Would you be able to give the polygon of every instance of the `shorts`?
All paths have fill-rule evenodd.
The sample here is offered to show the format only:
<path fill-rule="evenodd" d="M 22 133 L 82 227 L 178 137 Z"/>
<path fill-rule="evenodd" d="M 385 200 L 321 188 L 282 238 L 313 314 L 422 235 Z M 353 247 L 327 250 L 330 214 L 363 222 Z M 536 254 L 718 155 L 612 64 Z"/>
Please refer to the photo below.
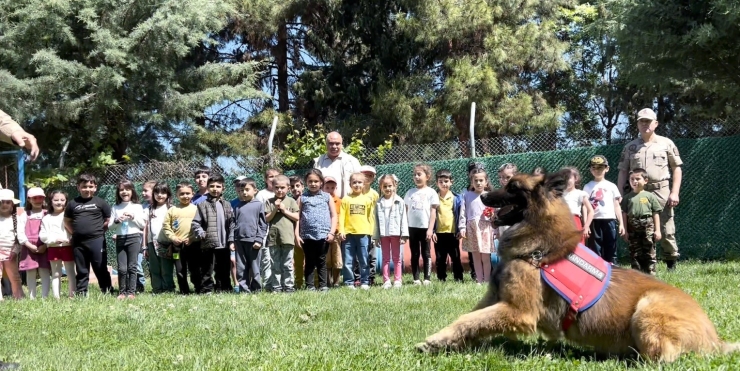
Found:
<path fill-rule="evenodd" d="M 329 269 L 342 269 L 343 265 L 342 250 L 339 242 L 335 241 L 330 243 L 329 249 L 328 253 L 326 257 L 326 267 Z"/>
<path fill-rule="evenodd" d="M 230 258 L 231 260 L 235 260 L 236 256 L 236 251 L 230 251 Z"/>
<path fill-rule="evenodd" d="M 76 260 L 74 259 L 73 248 L 70 246 L 63 246 L 61 247 L 48 247 L 47 252 L 47 257 L 49 261 L 65 261 L 67 262 Z"/>

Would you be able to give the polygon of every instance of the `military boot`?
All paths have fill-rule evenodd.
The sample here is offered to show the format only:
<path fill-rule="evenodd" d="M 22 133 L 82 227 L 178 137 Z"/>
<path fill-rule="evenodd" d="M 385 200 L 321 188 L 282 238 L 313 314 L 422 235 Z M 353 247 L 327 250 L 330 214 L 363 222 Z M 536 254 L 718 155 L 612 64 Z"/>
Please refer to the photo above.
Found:
<path fill-rule="evenodd" d="M 676 260 L 668 260 L 670 261 L 666 261 L 667 267 L 668 270 L 670 271 L 675 269 L 676 264 Z"/>

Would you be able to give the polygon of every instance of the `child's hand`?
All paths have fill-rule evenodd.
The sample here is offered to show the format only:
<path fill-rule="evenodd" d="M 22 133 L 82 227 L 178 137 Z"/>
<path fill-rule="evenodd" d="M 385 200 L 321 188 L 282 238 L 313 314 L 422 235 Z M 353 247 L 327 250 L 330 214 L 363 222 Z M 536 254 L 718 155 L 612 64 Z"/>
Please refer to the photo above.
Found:
<path fill-rule="evenodd" d="M 10 255 L 9 260 L 15 262 L 16 262 L 18 257 L 17 253 L 13 252 L 11 252 Z"/>
<path fill-rule="evenodd" d="M 431 241 L 434 235 L 434 232 L 431 230 L 427 230 L 426 236 L 426 240 L 429 241 Z"/>
<path fill-rule="evenodd" d="M 262 245 L 260 244 L 262 243 L 256 242 L 253 245 L 253 249 L 258 250 L 260 249 Z"/>
<path fill-rule="evenodd" d="M 327 236 L 326 241 L 330 243 L 334 241 L 335 235 L 333 233 L 329 233 Z"/>
<path fill-rule="evenodd" d="M 229 243 L 229 247 L 230 251 L 235 251 L 235 246 L 233 242 L 231 243 Z"/>
<path fill-rule="evenodd" d="M 584 227 L 583 232 L 584 239 L 588 239 L 590 236 L 590 228 L 585 228 Z"/>
<path fill-rule="evenodd" d="M 38 253 L 38 247 L 34 245 L 29 243 L 26 247 L 30 252 L 34 253 Z"/>
<path fill-rule="evenodd" d="M 624 236 L 626 235 L 626 231 L 623 225 L 621 223 L 619 226 L 619 235 Z"/>
<path fill-rule="evenodd" d="M 300 237 L 296 235 L 295 242 L 296 247 L 297 247 L 301 248 L 304 241 Z"/>
<path fill-rule="evenodd" d="M 143 258 L 148 260 L 148 249 L 144 249 L 143 254 Z"/>
<path fill-rule="evenodd" d="M 47 250 L 47 245 L 43 244 L 39 246 L 38 245 L 37 252 L 40 254 L 42 254 L 46 252 Z"/>
<path fill-rule="evenodd" d="M 654 239 L 655 241 L 659 241 L 663 238 L 662 237 L 660 230 L 659 229 L 654 232 Z"/>
<path fill-rule="evenodd" d="M 437 235 L 435 232 L 432 236 L 431 241 L 432 239 L 432 242 L 436 244 L 438 239 Z"/>
<path fill-rule="evenodd" d="M 457 235 L 458 239 L 465 239 L 466 237 L 466 231 L 464 230 L 460 230 Z"/>
<path fill-rule="evenodd" d="M 175 237 L 171 238 L 171 240 L 172 243 L 177 245 L 183 243 L 183 240 L 178 237 Z"/>
<path fill-rule="evenodd" d="M 400 244 L 403 245 L 405 245 L 407 241 L 407 238 L 406 237 L 402 237 L 400 240 Z"/>
<path fill-rule="evenodd" d="M 191 241 L 189 237 L 188 238 L 182 239 L 181 242 L 183 244 L 186 246 L 190 245 L 191 243 Z"/>
<path fill-rule="evenodd" d="M 339 240 L 340 241 L 344 241 L 346 240 L 346 236 L 343 234 L 339 233 L 338 235 L 337 233 L 337 236 Z"/>

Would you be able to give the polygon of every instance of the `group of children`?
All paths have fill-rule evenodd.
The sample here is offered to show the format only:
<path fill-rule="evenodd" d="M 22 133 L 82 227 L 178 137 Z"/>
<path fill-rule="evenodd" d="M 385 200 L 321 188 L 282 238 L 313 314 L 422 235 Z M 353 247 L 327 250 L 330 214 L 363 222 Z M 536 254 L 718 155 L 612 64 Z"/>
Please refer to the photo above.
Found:
<path fill-rule="evenodd" d="M 94 271 L 102 292 L 113 292 L 107 265 L 106 230 L 113 235 L 118 266 L 119 299 L 134 298 L 137 292 L 137 258 L 142 249 L 149 265 L 153 293 L 176 292 L 176 282 L 181 294 L 191 294 L 188 277 L 198 295 L 216 292 L 292 292 L 299 288 L 325 291 L 334 286 L 368 289 L 374 284 L 376 245 L 380 245 L 383 288 L 402 287 L 403 246 L 409 242 L 413 285 L 431 284 L 431 243 L 435 248 L 438 280 L 446 281 L 448 258 L 456 281 L 464 280 L 459 241 L 470 258 L 471 277 L 479 284 L 489 280 L 496 258 L 497 238 L 507 228 L 493 226 L 494 210 L 482 204 L 480 194 L 493 189 L 484 164 L 472 162 L 468 168 L 468 185 L 460 195 L 451 190 L 454 180 L 451 171 L 442 168 L 434 174 L 437 190 L 431 189 L 432 167 L 418 163 L 413 170 L 413 186 L 402 198 L 397 194 L 399 178 L 389 173 L 378 178 L 380 194 L 371 188 L 377 174 L 372 166 L 364 166 L 350 177 L 350 192 L 341 199 L 336 194 L 337 180 L 314 169 L 302 176 L 287 177 L 274 168 L 264 172 L 265 189 L 259 190 L 253 178 L 239 177 L 232 183 L 239 197 L 230 201 L 224 200 L 225 179 L 204 166 L 194 173 L 196 188 L 186 181 L 178 184 L 173 193 L 168 183 L 152 181 L 144 183 L 141 204 L 133 183 L 124 179 L 117 184 L 116 201 L 112 207 L 96 195 L 97 179 L 85 173 L 77 179 L 78 197 L 70 200 L 64 191 L 55 190 L 46 195 L 40 187 L 29 188 L 25 211 L 17 214 L 12 190 L 0 189 L 0 269 L 8 277 L 14 298 L 24 297 L 19 271 L 26 271 L 30 298 L 37 298 L 36 277 L 41 278 L 42 298 L 50 294 L 59 299 L 63 268 L 68 274 L 70 296 L 87 294 L 90 267 Z M 622 198 L 616 186 L 603 178 L 609 169 L 605 156 L 593 156 L 588 165 L 594 179 L 579 190 L 580 174 L 575 167 L 567 167 L 569 178 L 563 199 L 573 214 L 576 227 L 583 230 L 583 242 L 606 260 L 615 264 L 617 234 L 629 241 L 632 267 L 653 275 L 655 271 L 655 241 L 660 239 L 659 221 L 660 205 L 654 195 L 645 191 L 646 171 L 637 168 L 629 175 L 632 192 Z M 498 182 L 503 188 L 517 172 L 516 164 L 505 164 L 498 169 Z"/>

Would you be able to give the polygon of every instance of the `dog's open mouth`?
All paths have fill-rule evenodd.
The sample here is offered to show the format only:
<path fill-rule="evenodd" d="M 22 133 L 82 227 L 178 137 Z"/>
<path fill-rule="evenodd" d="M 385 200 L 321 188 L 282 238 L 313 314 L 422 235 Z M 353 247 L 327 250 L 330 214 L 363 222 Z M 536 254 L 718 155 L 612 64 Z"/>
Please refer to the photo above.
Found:
<path fill-rule="evenodd" d="M 514 205 L 507 205 L 501 208 L 500 208 L 496 214 L 496 217 L 502 217 L 509 213 L 513 211 L 517 207 Z"/>
<path fill-rule="evenodd" d="M 514 204 L 510 204 L 502 207 L 498 209 L 494 217 L 493 224 L 496 226 L 501 226 L 512 225 L 519 222 L 523 219 L 522 209 Z"/>

